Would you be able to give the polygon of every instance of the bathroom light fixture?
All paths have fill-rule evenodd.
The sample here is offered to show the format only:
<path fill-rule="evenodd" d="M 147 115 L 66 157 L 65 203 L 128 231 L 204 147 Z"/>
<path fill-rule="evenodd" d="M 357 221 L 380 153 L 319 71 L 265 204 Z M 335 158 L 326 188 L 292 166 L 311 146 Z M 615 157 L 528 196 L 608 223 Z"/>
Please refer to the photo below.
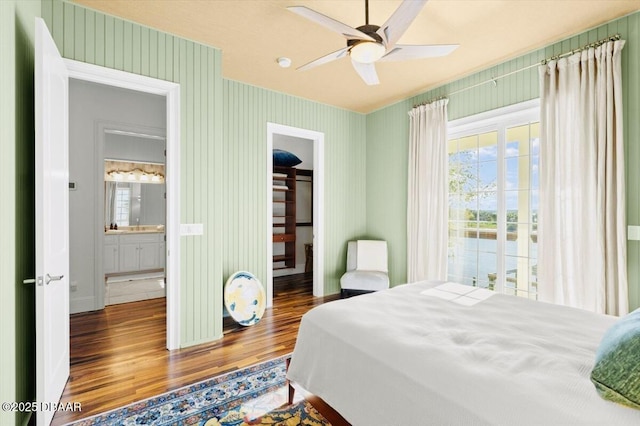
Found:
<path fill-rule="evenodd" d="M 277 57 L 277 62 L 281 68 L 287 68 L 291 66 L 291 59 L 290 59 L 286 57 L 280 57 L 278 59 Z"/>
<path fill-rule="evenodd" d="M 165 179 L 164 175 L 165 169 L 164 164 L 160 163 L 133 162 L 117 160 L 105 160 L 105 166 L 104 181 L 119 181 L 138 182 L 159 184 L 164 183 Z"/>

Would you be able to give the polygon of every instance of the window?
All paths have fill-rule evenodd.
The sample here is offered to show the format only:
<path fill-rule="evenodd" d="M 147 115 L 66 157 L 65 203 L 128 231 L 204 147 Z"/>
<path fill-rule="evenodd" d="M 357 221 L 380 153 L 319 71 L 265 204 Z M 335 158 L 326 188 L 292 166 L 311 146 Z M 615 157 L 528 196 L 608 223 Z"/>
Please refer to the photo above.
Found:
<path fill-rule="evenodd" d="M 537 289 L 537 223 L 539 176 L 539 112 L 537 102 L 530 102 L 449 123 L 449 235 L 448 280 L 491 289 L 508 294 L 536 299 Z"/>
<path fill-rule="evenodd" d="M 129 226 L 130 202 L 130 187 L 122 187 L 118 186 L 116 189 L 115 220 L 118 226 Z"/>

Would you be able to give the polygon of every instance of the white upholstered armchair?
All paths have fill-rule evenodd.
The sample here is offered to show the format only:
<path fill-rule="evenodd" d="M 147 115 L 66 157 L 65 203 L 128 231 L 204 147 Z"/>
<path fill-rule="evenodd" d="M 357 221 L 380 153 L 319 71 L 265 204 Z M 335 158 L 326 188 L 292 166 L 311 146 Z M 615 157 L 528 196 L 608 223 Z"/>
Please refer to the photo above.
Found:
<path fill-rule="evenodd" d="M 370 240 L 348 241 L 347 254 L 347 264 L 346 273 L 340 278 L 341 290 L 341 296 L 346 297 L 357 294 L 372 292 L 389 288 L 388 264 L 387 245 L 386 241 Z"/>

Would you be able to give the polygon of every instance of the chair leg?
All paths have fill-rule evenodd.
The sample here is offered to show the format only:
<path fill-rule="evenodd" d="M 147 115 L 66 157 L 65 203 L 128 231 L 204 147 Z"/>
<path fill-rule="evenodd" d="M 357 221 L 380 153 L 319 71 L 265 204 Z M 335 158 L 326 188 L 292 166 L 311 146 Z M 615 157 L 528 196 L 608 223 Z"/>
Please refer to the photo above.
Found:
<path fill-rule="evenodd" d="M 295 389 L 289 381 L 288 388 L 288 405 L 292 405 L 294 400 Z"/>
<path fill-rule="evenodd" d="M 288 388 L 288 405 L 289 405 L 293 404 L 295 389 L 292 385 L 289 379 L 286 380 L 286 381 Z M 286 370 L 288 371 L 291 359 L 292 358 L 287 358 L 286 363 Z"/>

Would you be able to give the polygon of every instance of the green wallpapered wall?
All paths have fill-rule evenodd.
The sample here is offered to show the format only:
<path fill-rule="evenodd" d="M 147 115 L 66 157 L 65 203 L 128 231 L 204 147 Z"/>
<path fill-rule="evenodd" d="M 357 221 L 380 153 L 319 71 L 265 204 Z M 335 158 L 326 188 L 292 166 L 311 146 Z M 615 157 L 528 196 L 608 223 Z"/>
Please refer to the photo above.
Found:
<path fill-rule="evenodd" d="M 536 51 L 500 64 L 438 88 L 367 114 L 367 230 L 389 241 L 390 251 L 390 272 L 393 284 L 406 282 L 406 233 L 407 173 L 409 129 L 408 112 L 415 104 L 443 96 L 449 96 L 448 115 L 450 120 L 533 99 L 538 97 L 538 72 L 536 67 L 497 80 L 496 86 L 490 83 L 452 94 L 461 90 L 540 62 L 544 58 L 563 53 L 618 33 L 627 41 L 623 52 L 624 121 L 627 185 L 627 220 L 630 225 L 640 225 L 640 185 L 633 184 L 640 181 L 640 70 L 640 13 L 635 13 Z M 630 308 L 640 307 L 640 241 L 628 241 L 628 264 Z M 385 170 L 386 174 L 376 173 L 380 170 Z"/>
<path fill-rule="evenodd" d="M 4 402 L 32 400 L 35 392 L 34 375 L 34 286 L 22 284 L 22 280 L 34 276 L 33 258 L 35 253 L 34 236 L 34 200 L 33 195 L 34 173 L 34 85 L 33 81 L 34 59 L 34 17 L 40 16 L 40 1 L 5 0 L 0 2 L 0 57 L 4 58 L 0 63 L 0 152 L 0 199 L 4 200 L 0 215 L 0 292 L 0 341 L 4 347 L 0 354 L 0 400 Z M 0 411 L 0 425 L 26 424 L 29 417 L 26 413 L 4 411 Z"/>

